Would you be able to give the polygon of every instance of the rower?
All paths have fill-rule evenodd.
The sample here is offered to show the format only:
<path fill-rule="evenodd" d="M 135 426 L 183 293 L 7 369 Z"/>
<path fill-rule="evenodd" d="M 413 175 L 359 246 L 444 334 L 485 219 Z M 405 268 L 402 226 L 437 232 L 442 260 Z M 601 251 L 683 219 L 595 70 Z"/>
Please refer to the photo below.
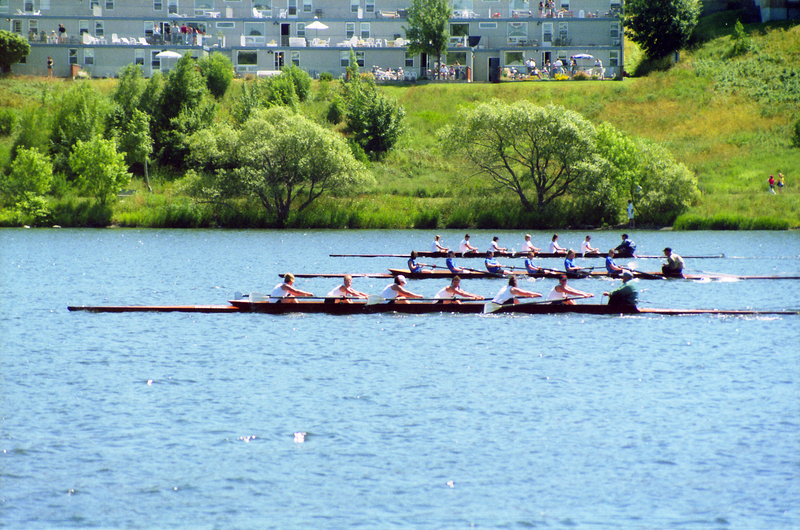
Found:
<path fill-rule="evenodd" d="M 412 292 L 404 288 L 404 286 L 407 282 L 406 278 L 402 275 L 398 275 L 394 278 L 394 282 L 383 289 L 380 296 L 386 300 L 386 303 L 409 303 L 407 298 L 423 298 L 423 296 Z"/>
<path fill-rule="evenodd" d="M 409 258 L 408 262 L 408 266 L 409 272 L 413 274 L 416 273 L 430 273 L 432 270 L 422 268 L 427 264 L 418 264 L 416 261 L 418 255 L 416 251 L 412 251 Z"/>
<path fill-rule="evenodd" d="M 456 304 L 461 304 L 460 300 L 456 300 L 456 296 L 473 299 L 482 299 L 483 297 L 465 291 L 460 288 L 460 277 L 456 275 L 452 279 L 450 285 L 441 289 L 434 297 L 434 298 L 438 299 L 436 303 L 449 304 L 451 303 Z"/>
<path fill-rule="evenodd" d="M 466 234 L 464 238 L 461 242 L 459 246 L 459 251 L 462 255 L 468 253 L 478 251 L 477 247 L 473 246 L 469 243 L 470 235 Z"/>
<path fill-rule="evenodd" d="M 585 270 L 584 268 L 575 265 L 574 261 L 576 254 L 571 248 L 568 252 L 564 262 L 565 266 L 565 271 L 568 273 L 579 273 Z"/>
<path fill-rule="evenodd" d="M 329 292 L 326 296 L 326 302 L 331 301 L 335 303 L 352 303 L 352 299 L 347 296 L 359 298 L 368 298 L 368 294 L 354 290 L 351 286 L 352 284 L 352 275 L 345 275 L 343 279 L 343 284 Z"/>
<path fill-rule="evenodd" d="M 527 233 L 524 237 L 525 241 L 523 244 L 521 251 L 526 252 L 530 252 L 537 253 L 541 250 L 533 245 L 531 241 L 531 235 Z"/>
<path fill-rule="evenodd" d="M 488 272 L 495 274 L 506 274 L 508 271 L 503 270 L 501 266 L 494 257 L 494 252 L 490 250 L 487 253 L 487 257 L 485 260 L 485 266 Z"/>
<path fill-rule="evenodd" d="M 623 257 L 634 257 L 636 249 L 636 245 L 633 241 L 629 239 L 627 234 L 622 234 L 622 243 L 615 248 L 615 251 Z"/>
<path fill-rule="evenodd" d="M 432 243 L 431 248 L 431 252 L 447 252 L 448 248 L 441 245 L 441 237 L 440 235 L 436 235 L 434 240 Z"/>
<path fill-rule="evenodd" d="M 499 236 L 494 236 L 492 242 L 488 250 L 489 251 L 497 253 L 502 252 L 506 252 L 507 248 L 499 246 Z"/>
<path fill-rule="evenodd" d="M 309 297 L 313 296 L 313 293 L 294 288 L 293 285 L 295 279 L 294 275 L 290 273 L 286 273 L 284 276 L 284 282 L 276 285 L 271 294 L 270 298 L 278 299 L 273 303 L 299 303 L 294 297 Z"/>
<path fill-rule="evenodd" d="M 590 243 L 591 239 L 591 235 L 587 235 L 585 239 L 581 245 L 581 253 L 585 255 L 586 254 L 595 254 L 600 252 L 598 248 L 593 248 Z"/>
<path fill-rule="evenodd" d="M 614 258 L 615 253 L 615 249 L 609 249 L 607 256 L 605 259 L 605 264 L 608 275 L 612 277 L 616 277 L 620 275 L 625 269 L 615 263 Z"/>
<path fill-rule="evenodd" d="M 609 297 L 608 305 L 613 306 L 636 306 L 638 299 L 638 290 L 635 283 L 630 281 L 633 279 L 633 274 L 626 269 L 622 274 L 623 285 L 610 292 L 604 292 L 603 295 Z"/>
<path fill-rule="evenodd" d="M 670 277 L 683 277 L 683 269 L 685 265 L 683 258 L 672 251 L 671 247 L 666 247 L 663 252 L 668 262 L 662 265 L 662 275 Z"/>
<path fill-rule="evenodd" d="M 455 273 L 463 272 L 464 268 L 458 267 L 454 264 L 455 253 L 452 249 L 448 251 L 448 256 L 446 260 L 446 265 L 450 272 Z"/>
<path fill-rule="evenodd" d="M 576 297 L 587 298 L 595 296 L 591 293 L 580 291 L 567 285 L 567 275 L 562 275 L 559 279 L 559 283 L 552 289 L 548 296 L 547 300 L 562 300 L 561 303 L 569 305 L 577 305 L 574 300 L 567 299 L 567 297 Z"/>
<path fill-rule="evenodd" d="M 503 287 L 492 300 L 495 304 L 503 305 L 508 304 L 514 304 L 518 303 L 517 298 L 535 298 L 543 296 L 539 293 L 521 289 L 517 287 L 517 279 L 514 275 L 509 278 L 508 285 Z"/>
<path fill-rule="evenodd" d="M 557 242 L 559 236 L 556 234 L 554 234 L 549 245 L 549 254 L 566 254 L 568 249 L 559 246 Z"/>
<path fill-rule="evenodd" d="M 525 260 L 525 267 L 529 275 L 537 275 L 542 273 L 542 269 L 534 264 L 535 253 L 531 251 L 530 253 L 529 251 Z"/>

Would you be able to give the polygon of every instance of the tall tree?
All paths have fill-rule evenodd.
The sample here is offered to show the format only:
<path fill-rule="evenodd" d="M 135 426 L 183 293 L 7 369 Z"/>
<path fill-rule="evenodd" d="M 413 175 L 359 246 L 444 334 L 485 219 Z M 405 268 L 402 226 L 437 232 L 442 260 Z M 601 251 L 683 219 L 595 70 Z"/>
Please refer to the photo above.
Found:
<path fill-rule="evenodd" d="M 478 172 L 490 176 L 498 185 L 515 193 L 527 211 L 542 210 L 555 199 L 568 193 L 574 184 L 584 179 L 601 178 L 604 165 L 595 156 L 595 130 L 592 124 L 576 113 L 559 106 L 538 107 L 527 101 L 520 101 L 510 104 L 494 101 L 478 105 L 472 109 L 462 109 L 454 126 L 445 129 L 442 134 L 446 148 L 452 152 L 461 153 Z M 536 196 L 535 202 L 528 197 L 532 193 Z"/>
<path fill-rule="evenodd" d="M 0 30 L 0 74 L 11 73 L 11 66 L 19 61 L 30 53 L 30 46 L 26 39 L 20 35 L 4 30 Z"/>
<path fill-rule="evenodd" d="M 431 57 L 437 57 L 437 64 L 441 66 L 441 59 L 449 44 L 449 24 L 452 13 L 451 3 L 447 0 L 413 0 L 407 11 L 408 27 L 402 26 L 410 43 L 408 45 L 408 52 L 413 55 L 424 53 Z M 437 67 L 436 76 L 440 73 Z"/>
<path fill-rule="evenodd" d="M 352 77 L 343 85 L 347 110 L 345 130 L 362 149 L 374 159 L 380 159 L 392 148 L 399 138 L 402 132 L 402 122 L 405 115 L 404 108 L 395 101 L 382 94 L 371 78 L 363 79 L 359 76 Z"/>
<path fill-rule="evenodd" d="M 699 0 L 628 0 L 625 4 L 625 14 L 623 22 L 626 36 L 639 45 L 648 57 L 652 59 L 659 59 L 667 56 L 683 48 L 687 43 L 698 21 L 702 6 Z"/>
<path fill-rule="evenodd" d="M 79 140 L 74 146 L 68 162 L 78 178 L 78 183 L 83 191 L 99 199 L 101 204 L 105 204 L 116 197 L 117 193 L 131 180 L 122 154 L 117 152 L 114 142 L 96 136 L 87 142 Z"/>

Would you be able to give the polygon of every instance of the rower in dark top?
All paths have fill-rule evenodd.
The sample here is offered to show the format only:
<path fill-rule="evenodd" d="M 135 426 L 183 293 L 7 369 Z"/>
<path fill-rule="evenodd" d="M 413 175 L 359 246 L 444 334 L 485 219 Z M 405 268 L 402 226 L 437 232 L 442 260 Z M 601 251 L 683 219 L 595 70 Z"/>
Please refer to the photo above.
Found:
<path fill-rule="evenodd" d="M 576 266 L 574 262 L 575 256 L 576 255 L 574 250 L 570 249 L 567 253 L 567 257 L 566 257 L 564 262 L 565 266 L 565 271 L 568 273 L 582 273 L 586 270 L 585 268 Z"/>
<path fill-rule="evenodd" d="M 633 241 L 629 239 L 627 234 L 622 234 L 622 243 L 615 248 L 616 253 L 617 253 L 622 257 L 634 257 L 636 249 L 636 245 Z"/>
<path fill-rule="evenodd" d="M 427 264 L 418 264 L 416 261 L 418 255 L 416 251 L 412 251 L 409 258 L 408 263 L 408 268 L 410 273 L 428 273 L 432 271 L 423 268 Z"/>
<path fill-rule="evenodd" d="M 532 275 L 540 274 L 543 270 L 541 268 L 534 264 L 535 253 L 532 251 L 527 253 L 527 257 L 525 261 L 525 267 L 528 273 Z"/>
<path fill-rule="evenodd" d="M 465 269 L 458 267 L 454 264 L 455 252 L 454 250 L 448 250 L 448 256 L 446 259 L 446 265 L 450 272 L 455 273 L 461 273 Z"/>
<path fill-rule="evenodd" d="M 635 283 L 631 282 L 633 275 L 630 271 L 625 270 L 622 274 L 623 285 L 610 292 L 604 292 L 603 295 L 609 297 L 608 305 L 613 306 L 636 306 L 638 299 L 638 290 Z"/>
<path fill-rule="evenodd" d="M 685 265 L 683 258 L 672 251 L 671 247 L 666 247 L 663 252 L 668 262 L 662 265 L 662 273 L 664 276 L 675 277 L 684 277 L 682 272 Z"/>
<path fill-rule="evenodd" d="M 501 266 L 494 257 L 494 252 L 488 250 L 487 254 L 487 258 L 485 260 L 485 265 L 488 272 L 496 274 L 504 274 L 508 271 L 504 271 Z"/>
<path fill-rule="evenodd" d="M 606 258 L 605 259 L 605 265 L 609 276 L 616 277 L 620 275 L 625 269 L 614 262 L 615 249 L 610 249 Z"/>

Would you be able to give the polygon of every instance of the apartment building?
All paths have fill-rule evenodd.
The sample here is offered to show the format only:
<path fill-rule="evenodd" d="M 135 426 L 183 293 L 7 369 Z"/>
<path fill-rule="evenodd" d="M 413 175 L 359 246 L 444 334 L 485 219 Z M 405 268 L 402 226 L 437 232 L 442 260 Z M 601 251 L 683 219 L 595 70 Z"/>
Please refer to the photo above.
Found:
<path fill-rule="evenodd" d="M 413 78 L 434 67 L 435 58 L 409 54 L 405 40 L 406 12 L 411 0 L 0 0 L 0 17 L 7 30 L 27 37 L 32 50 L 23 63 L 12 66 L 15 74 L 46 75 L 48 56 L 54 59 L 54 76 L 71 76 L 76 66 L 94 77 L 113 77 L 130 62 L 141 65 L 147 77 L 157 70 L 168 70 L 176 61 L 163 52 L 189 53 L 198 58 L 217 51 L 230 57 L 238 74 L 268 75 L 291 63 L 316 76 L 325 71 L 340 77 L 349 65 L 351 48 L 362 68 L 401 69 Z M 452 0 L 453 14 L 450 23 L 451 40 L 445 63 L 468 67 L 473 81 L 493 81 L 503 68 L 524 69 L 524 62 L 532 58 L 538 65 L 582 54 L 601 60 L 606 77 L 621 77 L 623 60 L 623 31 L 619 16 L 622 0 L 556 0 L 542 10 L 539 3 L 519 0 Z M 180 28 L 192 28 L 184 34 Z"/>

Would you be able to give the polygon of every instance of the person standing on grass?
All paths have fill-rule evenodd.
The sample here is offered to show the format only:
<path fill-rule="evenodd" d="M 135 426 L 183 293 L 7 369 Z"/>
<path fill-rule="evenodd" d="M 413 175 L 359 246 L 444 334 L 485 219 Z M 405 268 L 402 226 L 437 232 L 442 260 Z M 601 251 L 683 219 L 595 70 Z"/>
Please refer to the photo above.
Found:
<path fill-rule="evenodd" d="M 635 219 L 634 221 L 635 214 L 635 210 L 631 200 L 628 201 L 627 213 L 629 221 L 629 228 L 635 228 Z"/>
<path fill-rule="evenodd" d="M 770 175 L 769 179 L 768 180 L 769 187 L 772 194 L 776 194 L 775 189 L 775 179 L 773 175 Z"/>
<path fill-rule="evenodd" d="M 783 174 L 779 172 L 779 177 L 777 182 L 778 192 L 781 194 L 785 185 L 785 179 Z"/>
<path fill-rule="evenodd" d="M 48 78 L 53 76 L 53 60 L 51 56 L 48 56 L 47 63 Z"/>

